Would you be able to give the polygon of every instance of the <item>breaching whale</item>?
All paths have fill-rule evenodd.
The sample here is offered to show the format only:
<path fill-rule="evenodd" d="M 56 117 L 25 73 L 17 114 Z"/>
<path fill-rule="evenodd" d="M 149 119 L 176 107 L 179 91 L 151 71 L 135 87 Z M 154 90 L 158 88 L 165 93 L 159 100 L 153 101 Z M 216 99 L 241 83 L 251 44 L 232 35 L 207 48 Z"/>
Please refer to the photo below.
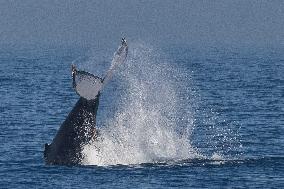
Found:
<path fill-rule="evenodd" d="M 96 117 L 99 104 L 99 99 L 101 91 L 106 83 L 109 81 L 116 67 L 126 61 L 128 51 L 128 47 L 125 38 L 123 38 L 121 44 L 115 53 L 110 67 L 105 76 L 106 77 L 101 78 L 85 71 L 79 71 L 72 63 L 72 84 L 76 92 L 80 97 L 76 104 L 60 127 L 51 144 L 45 144 L 44 157 L 46 164 L 51 164 L 72 165 L 81 164 L 83 159 L 82 148 L 85 145 L 95 140 L 97 136 L 96 123 Z"/>

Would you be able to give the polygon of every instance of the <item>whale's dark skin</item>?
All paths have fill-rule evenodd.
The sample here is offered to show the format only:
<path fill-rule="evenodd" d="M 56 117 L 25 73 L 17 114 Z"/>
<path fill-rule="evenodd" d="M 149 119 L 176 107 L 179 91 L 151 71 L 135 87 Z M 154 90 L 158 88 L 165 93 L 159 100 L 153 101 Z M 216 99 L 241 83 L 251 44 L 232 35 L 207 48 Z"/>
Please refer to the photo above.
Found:
<path fill-rule="evenodd" d="M 97 133 L 95 126 L 96 122 L 96 116 L 99 104 L 99 94 L 96 99 L 92 100 L 87 100 L 81 97 L 80 98 L 66 119 L 61 126 L 51 144 L 45 144 L 44 157 L 47 164 L 52 164 L 73 165 L 80 164 L 83 157 L 82 153 L 81 153 L 83 145 L 87 144 L 96 139 Z"/>
<path fill-rule="evenodd" d="M 76 104 L 63 123 L 58 131 L 51 144 L 45 144 L 44 157 L 46 164 L 67 165 L 76 165 L 81 164 L 84 157 L 82 152 L 82 148 L 86 145 L 91 143 L 96 140 L 98 136 L 96 128 L 96 117 L 99 104 L 100 91 L 102 90 L 103 85 L 105 85 L 112 75 L 114 68 L 118 65 L 124 62 L 127 56 L 128 51 L 128 47 L 125 38 L 123 38 L 121 44 L 115 54 L 110 68 L 107 73 L 103 79 L 90 73 L 83 71 L 78 71 L 73 64 L 72 67 L 72 71 L 73 87 L 77 93 L 80 97 Z M 86 81 L 88 81 L 90 85 L 85 86 L 82 82 L 82 76 L 84 76 Z M 82 91 L 82 84 L 84 87 Z"/>

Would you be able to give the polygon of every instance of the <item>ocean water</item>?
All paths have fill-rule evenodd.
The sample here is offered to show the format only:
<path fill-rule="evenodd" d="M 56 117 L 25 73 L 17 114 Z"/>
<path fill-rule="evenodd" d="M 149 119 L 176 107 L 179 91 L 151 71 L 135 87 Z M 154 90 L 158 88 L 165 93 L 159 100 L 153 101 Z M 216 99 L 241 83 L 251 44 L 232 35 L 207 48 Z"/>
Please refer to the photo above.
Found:
<path fill-rule="evenodd" d="M 72 88 L 71 75 L 71 62 L 75 63 L 79 68 L 101 76 L 106 72 L 116 47 L 105 52 L 76 47 L 64 48 L 21 49 L 13 48 L 0 48 L 0 139 L 1 143 L 0 154 L 0 188 L 158 188 L 284 188 L 284 62 L 283 47 L 244 47 L 240 48 L 226 47 L 178 45 L 162 47 L 157 47 L 141 42 L 129 41 L 129 53 L 126 64 L 120 66 L 109 83 L 102 92 L 97 120 L 97 124 L 101 134 L 101 140 L 94 144 L 86 146 L 83 151 L 85 156 L 81 166 L 53 166 L 45 165 L 43 158 L 44 143 L 51 142 L 61 124 L 78 99 Z"/>

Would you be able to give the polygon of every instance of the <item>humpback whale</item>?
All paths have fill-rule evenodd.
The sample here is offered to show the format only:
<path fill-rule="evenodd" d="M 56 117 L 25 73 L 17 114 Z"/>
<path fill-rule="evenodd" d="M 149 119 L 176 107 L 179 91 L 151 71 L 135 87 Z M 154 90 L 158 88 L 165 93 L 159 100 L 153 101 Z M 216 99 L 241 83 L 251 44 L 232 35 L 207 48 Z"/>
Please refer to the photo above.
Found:
<path fill-rule="evenodd" d="M 114 71 L 117 66 L 125 62 L 128 51 L 128 47 L 125 38 L 122 38 L 121 44 L 115 53 L 110 67 L 104 77 L 101 78 L 85 71 L 81 71 L 76 69 L 75 65 L 72 64 L 72 84 L 75 91 L 79 96 L 79 99 L 65 120 L 60 127 L 52 142 L 49 144 L 45 143 L 44 156 L 46 164 L 71 165 L 81 164 L 83 159 L 82 149 L 85 145 L 95 141 L 98 135 L 98 132 L 96 128 L 96 117 L 99 104 L 99 100 L 101 92 L 104 86 L 111 78 Z"/>

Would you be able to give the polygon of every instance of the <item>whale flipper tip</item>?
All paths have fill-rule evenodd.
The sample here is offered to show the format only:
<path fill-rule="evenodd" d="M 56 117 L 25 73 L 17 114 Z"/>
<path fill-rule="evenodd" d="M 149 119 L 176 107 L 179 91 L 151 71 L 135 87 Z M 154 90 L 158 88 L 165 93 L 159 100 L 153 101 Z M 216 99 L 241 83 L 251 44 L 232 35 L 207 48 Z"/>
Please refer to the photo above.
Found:
<path fill-rule="evenodd" d="M 122 45 L 127 45 L 127 42 L 125 37 L 123 37 L 121 41 Z"/>

